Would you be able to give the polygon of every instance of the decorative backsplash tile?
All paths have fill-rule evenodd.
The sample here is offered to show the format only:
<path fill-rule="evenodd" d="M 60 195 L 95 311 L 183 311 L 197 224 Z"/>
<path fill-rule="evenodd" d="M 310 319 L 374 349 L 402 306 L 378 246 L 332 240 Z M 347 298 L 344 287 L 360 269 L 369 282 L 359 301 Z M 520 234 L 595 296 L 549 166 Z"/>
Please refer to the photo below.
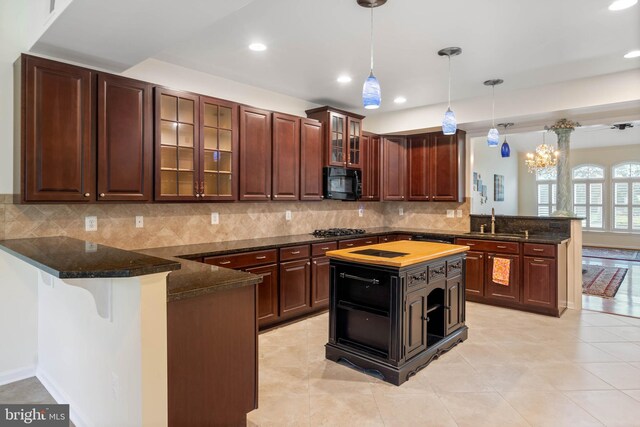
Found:
<path fill-rule="evenodd" d="M 110 245 L 125 249 L 146 248 L 153 247 L 309 233 L 315 229 L 335 227 L 368 228 L 385 226 L 439 228 L 468 230 L 468 203 L 393 203 L 324 201 L 320 202 L 223 203 L 145 204 L 113 204 L 61 205 L 55 204 L 21 205 L 13 204 L 13 195 L 0 195 L 0 239 L 7 239 L 63 235 Z M 98 216 L 98 232 L 84 232 L 84 216 Z M 463 209 L 464 218 L 449 219 L 445 218 L 446 209 Z M 144 215 L 144 228 L 135 228 L 135 215 Z M 211 212 L 219 212 L 219 225 L 211 225 Z M 292 221 L 285 221 L 285 210 L 292 211 Z M 398 206 L 404 207 L 406 214 L 402 217 L 398 216 Z M 361 204 L 364 208 L 364 217 L 358 217 L 358 208 Z"/>

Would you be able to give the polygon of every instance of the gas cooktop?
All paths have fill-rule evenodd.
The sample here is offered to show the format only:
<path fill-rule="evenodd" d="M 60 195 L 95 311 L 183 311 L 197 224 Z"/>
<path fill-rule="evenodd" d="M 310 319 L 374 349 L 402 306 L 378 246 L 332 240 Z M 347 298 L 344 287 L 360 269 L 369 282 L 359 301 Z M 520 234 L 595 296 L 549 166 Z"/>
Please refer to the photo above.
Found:
<path fill-rule="evenodd" d="M 365 230 L 361 229 L 339 228 L 332 228 L 328 229 L 322 229 L 316 230 L 311 233 L 314 237 L 320 238 L 329 237 L 344 236 L 364 234 Z"/>

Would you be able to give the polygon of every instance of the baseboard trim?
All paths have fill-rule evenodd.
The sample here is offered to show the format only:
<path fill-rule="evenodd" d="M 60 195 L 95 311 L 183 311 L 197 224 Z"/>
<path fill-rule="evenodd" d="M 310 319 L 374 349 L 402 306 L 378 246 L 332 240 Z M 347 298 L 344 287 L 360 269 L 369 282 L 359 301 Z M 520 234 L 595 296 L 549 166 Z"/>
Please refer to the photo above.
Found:
<path fill-rule="evenodd" d="M 67 396 L 45 372 L 38 368 L 36 374 L 36 376 L 51 395 L 57 403 L 67 403 L 70 407 L 70 420 L 78 427 L 84 427 L 91 425 L 86 420 L 88 419 L 77 410 L 77 405 L 74 405 Z"/>
<path fill-rule="evenodd" d="M 36 365 L 25 367 L 3 372 L 0 372 L 0 386 L 22 380 L 36 376 Z"/>

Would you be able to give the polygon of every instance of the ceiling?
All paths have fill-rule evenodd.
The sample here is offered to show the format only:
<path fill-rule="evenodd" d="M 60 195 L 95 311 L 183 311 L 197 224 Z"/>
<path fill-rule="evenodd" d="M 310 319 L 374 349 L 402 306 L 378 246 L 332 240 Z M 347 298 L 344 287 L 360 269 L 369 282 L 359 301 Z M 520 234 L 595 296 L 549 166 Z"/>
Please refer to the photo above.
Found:
<path fill-rule="evenodd" d="M 361 112 L 361 88 L 369 67 L 369 12 L 356 4 L 356 0 L 182 0 L 178 2 L 170 0 L 74 0 L 33 47 L 35 51 L 120 71 L 150 57 L 321 104 L 328 104 Z M 623 59 L 623 53 L 640 47 L 640 4 L 624 11 L 608 12 L 609 0 L 547 0 L 525 1 L 499 0 L 467 1 L 388 0 L 387 4 L 375 10 L 375 72 L 382 86 L 383 105 L 376 113 L 446 102 L 447 60 L 435 54 L 442 47 L 461 46 L 464 54 L 453 59 L 453 99 L 460 99 L 486 95 L 491 91 L 481 83 L 489 78 L 503 78 L 505 83 L 495 89 L 502 92 L 621 71 L 640 67 L 640 59 Z M 252 52 L 246 47 L 253 41 L 261 41 L 269 47 L 265 52 Z M 341 74 L 349 74 L 354 80 L 348 84 L 338 84 L 335 79 Z M 404 105 L 396 105 L 391 101 L 400 94 L 408 99 Z"/>

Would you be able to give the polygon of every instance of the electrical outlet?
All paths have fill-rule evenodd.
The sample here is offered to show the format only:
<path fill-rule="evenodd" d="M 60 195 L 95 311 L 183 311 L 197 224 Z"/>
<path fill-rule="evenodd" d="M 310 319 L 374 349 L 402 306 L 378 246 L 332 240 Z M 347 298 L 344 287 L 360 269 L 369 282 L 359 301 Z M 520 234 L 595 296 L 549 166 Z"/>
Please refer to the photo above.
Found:
<path fill-rule="evenodd" d="M 212 212 L 211 215 L 211 223 L 212 225 L 216 225 L 219 224 L 219 213 L 217 212 Z"/>
<path fill-rule="evenodd" d="M 462 218 L 463 214 L 462 216 L 462 210 L 458 209 L 457 211 L 456 209 L 456 214 L 457 218 Z"/>
<path fill-rule="evenodd" d="M 358 209 L 358 215 L 359 217 L 363 217 L 364 215 L 364 206 L 362 205 L 360 205 Z"/>
<path fill-rule="evenodd" d="M 86 241 L 85 242 L 85 253 L 92 253 L 97 252 L 97 244 L 92 242 Z"/>
<path fill-rule="evenodd" d="M 144 221 L 143 216 L 140 215 L 135 217 L 135 224 L 136 228 L 144 228 Z"/>
<path fill-rule="evenodd" d="M 454 218 L 455 216 L 455 211 L 453 210 L 448 209 L 446 212 L 446 217 L 449 218 Z"/>
<path fill-rule="evenodd" d="M 404 215 L 404 209 L 401 207 L 400 206 L 398 213 L 399 211 L 399 215 L 402 216 Z"/>
<path fill-rule="evenodd" d="M 86 216 L 85 219 L 85 231 L 89 232 L 93 231 L 97 231 L 98 227 L 97 218 L 96 216 Z"/>
<path fill-rule="evenodd" d="M 291 221 L 292 219 L 292 214 L 290 210 L 286 210 L 285 213 L 285 220 L 287 221 Z"/>

